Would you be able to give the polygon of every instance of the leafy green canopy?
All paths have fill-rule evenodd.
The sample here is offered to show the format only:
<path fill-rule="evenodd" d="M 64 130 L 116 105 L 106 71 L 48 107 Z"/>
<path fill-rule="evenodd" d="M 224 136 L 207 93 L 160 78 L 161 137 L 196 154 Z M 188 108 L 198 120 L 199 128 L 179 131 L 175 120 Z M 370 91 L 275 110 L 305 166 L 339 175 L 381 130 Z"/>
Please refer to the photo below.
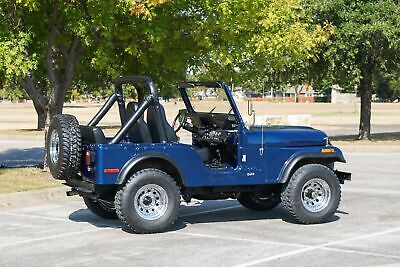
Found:
<path fill-rule="evenodd" d="M 352 88 L 353 85 L 359 83 L 361 78 L 366 77 L 370 78 L 380 72 L 387 73 L 394 69 L 397 69 L 400 57 L 400 6 L 398 1 L 388 0 L 375 1 L 347 0 L 312 0 L 306 1 L 306 5 L 315 23 L 319 23 L 327 21 L 333 24 L 335 28 L 335 32 L 329 40 L 324 45 L 320 51 L 319 55 L 319 59 L 314 66 L 314 74 L 322 78 L 328 79 L 332 82 L 336 82 L 348 88 Z"/>
<path fill-rule="evenodd" d="M 93 86 L 104 86 L 120 75 L 135 74 L 152 76 L 162 88 L 163 93 L 169 94 L 173 84 L 178 80 L 184 80 L 188 72 L 196 77 L 229 80 L 239 83 L 255 80 L 275 79 L 286 80 L 287 76 L 281 78 L 282 74 L 289 73 L 292 68 L 312 57 L 314 49 L 328 38 L 331 32 L 331 25 L 323 23 L 311 24 L 298 0 L 259 0 L 255 1 L 245 0 L 202 1 L 190 0 L 161 1 L 109 0 L 66 1 L 8 0 L 0 4 L 1 19 L 0 24 L 0 73 L 9 80 L 15 80 L 31 72 L 44 95 L 50 95 L 55 88 L 53 79 L 63 83 L 63 78 L 68 71 L 71 52 L 75 58 L 73 85 L 93 91 Z M 59 13 L 60 20 L 54 20 L 54 9 Z M 52 38 L 51 28 L 55 22 L 57 27 Z M 55 74 L 53 78 L 48 66 L 54 68 Z M 51 65 L 46 57 L 51 52 Z M 77 50 L 72 50 L 77 43 Z"/>
<path fill-rule="evenodd" d="M 68 57 L 68 50 L 76 37 L 79 41 L 80 45 L 85 48 L 85 58 L 81 61 L 88 60 L 89 64 L 105 70 L 109 68 L 107 60 L 102 58 L 102 51 L 105 47 L 115 45 L 115 31 L 122 28 L 122 19 L 136 21 L 151 19 L 152 11 L 156 5 L 160 4 L 165 1 L 158 0 L 137 2 L 132 0 L 126 0 L 112 1 L 108 0 L 100 1 L 55 1 L 18 0 L 14 1 L 3 1 L 0 5 L 0 70 L 5 78 L 12 79 L 22 77 L 29 72 L 36 72 L 41 77 L 46 76 L 44 66 L 46 48 L 49 44 L 52 24 L 57 24 L 54 43 L 52 48 L 61 61 L 54 63 L 61 65 Z M 59 12 L 57 21 L 52 20 L 54 12 Z"/>
<path fill-rule="evenodd" d="M 290 72 L 293 67 L 313 57 L 315 47 L 327 40 L 332 30 L 331 26 L 323 22 L 318 24 L 311 24 L 302 7 L 300 1 L 294 0 L 275 1 L 277 0 L 241 1 L 224 0 L 226 1 L 204 1 L 194 10 L 201 14 L 199 17 L 200 23 L 198 30 L 202 32 L 200 36 L 201 40 L 209 50 L 196 57 L 197 62 L 195 72 L 203 73 L 207 76 L 213 78 L 222 78 L 229 81 L 231 79 L 237 83 L 247 83 L 254 88 L 264 87 L 264 83 L 285 82 L 289 79 L 288 75 L 281 77 Z"/>

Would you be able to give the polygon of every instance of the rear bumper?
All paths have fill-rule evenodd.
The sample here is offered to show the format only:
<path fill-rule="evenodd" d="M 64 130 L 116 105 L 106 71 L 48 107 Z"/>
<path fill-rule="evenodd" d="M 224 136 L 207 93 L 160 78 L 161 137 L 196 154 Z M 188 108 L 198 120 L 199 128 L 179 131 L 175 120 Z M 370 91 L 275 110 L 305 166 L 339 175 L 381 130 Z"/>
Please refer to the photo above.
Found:
<path fill-rule="evenodd" d="M 343 184 L 344 184 L 345 181 L 351 181 L 351 173 L 335 170 L 334 172 L 338 178 L 340 183 Z"/>
<path fill-rule="evenodd" d="M 95 191 L 95 185 L 89 182 L 81 180 L 81 179 L 74 178 L 66 181 L 64 184 L 72 188 L 71 189 L 71 190 L 67 192 L 67 196 L 79 195 L 83 197 L 86 197 L 94 199 L 96 198 Z"/>

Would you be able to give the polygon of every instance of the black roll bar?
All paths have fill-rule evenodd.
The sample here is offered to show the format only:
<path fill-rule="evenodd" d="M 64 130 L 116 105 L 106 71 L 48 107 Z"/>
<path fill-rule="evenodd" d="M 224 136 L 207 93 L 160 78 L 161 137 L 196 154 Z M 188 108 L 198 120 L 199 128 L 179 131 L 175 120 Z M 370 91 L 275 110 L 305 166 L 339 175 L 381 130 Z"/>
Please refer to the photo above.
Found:
<path fill-rule="evenodd" d="M 106 102 L 103 106 L 92 119 L 88 124 L 88 126 L 96 126 L 99 122 L 111 108 L 116 101 L 118 102 L 119 111 L 121 123 L 121 125 L 125 125 L 126 121 L 126 109 L 125 104 L 122 87 L 123 84 L 132 84 L 134 85 L 143 84 L 149 89 L 150 93 L 153 97 L 153 100 L 158 104 L 158 93 L 153 82 L 149 77 L 145 76 L 127 76 L 125 77 L 121 77 L 115 80 L 115 90 L 113 94 L 108 98 Z"/>
<path fill-rule="evenodd" d="M 178 89 L 183 88 L 190 88 L 202 86 L 209 88 L 217 88 L 222 87 L 224 83 L 219 81 L 212 81 L 200 82 L 194 81 L 190 81 L 188 82 L 179 82 L 178 85 Z"/>
<path fill-rule="evenodd" d="M 111 108 L 117 99 L 118 97 L 114 92 L 107 100 L 105 104 L 102 107 L 91 120 L 88 124 L 88 126 L 96 126 L 99 122 L 104 116 Z"/>
<path fill-rule="evenodd" d="M 114 144 L 120 142 L 127 134 L 129 130 L 143 114 L 146 109 L 151 105 L 155 105 L 157 107 L 157 111 L 161 112 L 158 107 L 159 103 L 158 98 L 158 92 L 153 82 L 149 77 L 145 76 L 128 76 L 124 77 L 117 78 L 114 84 L 115 88 L 114 92 L 112 93 L 103 106 L 90 121 L 87 125 L 95 127 L 101 120 L 111 108 L 115 102 L 118 102 L 119 113 L 122 127 L 113 138 L 110 142 L 110 144 Z M 150 91 L 150 95 L 148 96 L 129 120 L 127 118 L 125 103 L 122 87 L 123 84 L 131 84 L 135 86 L 139 84 L 143 84 Z M 167 138 L 161 138 L 164 140 Z M 163 134 L 166 136 L 166 133 Z"/>
<path fill-rule="evenodd" d="M 115 93 L 118 93 L 122 95 L 122 85 L 125 84 L 131 84 L 135 85 L 140 84 L 144 84 L 150 90 L 150 94 L 154 96 L 154 97 L 158 99 L 158 92 L 153 82 L 149 77 L 145 76 L 128 76 L 124 77 L 121 77 L 115 80 Z"/>
<path fill-rule="evenodd" d="M 127 134 L 129 130 L 137 121 L 143 114 L 147 108 L 151 105 L 154 100 L 154 96 L 150 95 L 149 95 L 140 106 L 138 109 L 133 115 L 117 133 L 111 141 L 110 144 L 115 144 L 120 142 Z"/>

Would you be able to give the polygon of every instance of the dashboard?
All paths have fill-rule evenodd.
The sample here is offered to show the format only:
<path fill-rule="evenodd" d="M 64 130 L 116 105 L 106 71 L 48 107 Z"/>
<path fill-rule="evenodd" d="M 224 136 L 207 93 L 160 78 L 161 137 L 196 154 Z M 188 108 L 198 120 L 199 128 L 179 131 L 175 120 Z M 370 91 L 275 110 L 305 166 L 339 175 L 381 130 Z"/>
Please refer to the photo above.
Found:
<path fill-rule="evenodd" d="M 224 144 L 222 143 L 235 144 L 236 142 L 237 130 L 238 124 L 236 118 L 233 114 L 209 113 L 187 113 L 185 123 L 183 124 L 183 128 L 193 133 L 193 139 L 198 142 L 204 143 L 215 144 Z"/>

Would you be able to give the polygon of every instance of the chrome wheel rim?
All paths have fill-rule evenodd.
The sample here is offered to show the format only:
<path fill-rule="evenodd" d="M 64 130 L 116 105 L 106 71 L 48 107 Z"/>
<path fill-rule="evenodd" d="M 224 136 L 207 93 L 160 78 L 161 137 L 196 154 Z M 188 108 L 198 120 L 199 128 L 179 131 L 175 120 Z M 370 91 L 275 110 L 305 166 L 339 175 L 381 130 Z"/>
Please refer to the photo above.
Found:
<path fill-rule="evenodd" d="M 59 152 L 59 136 L 57 131 L 53 131 L 51 134 L 50 139 L 50 143 L 49 154 L 51 162 L 55 165 L 58 160 Z"/>
<path fill-rule="evenodd" d="M 324 180 L 320 178 L 313 178 L 305 183 L 302 189 L 301 194 L 301 198 L 303 206 L 306 210 L 310 212 L 315 213 L 319 212 L 325 209 L 328 205 L 331 198 L 331 190 L 328 183 Z"/>
<path fill-rule="evenodd" d="M 143 186 L 139 189 L 135 195 L 134 202 L 134 207 L 137 214 L 142 218 L 146 220 L 155 220 L 161 217 L 166 213 L 168 205 L 168 197 L 167 193 L 164 188 L 158 185 L 154 184 L 148 184 Z"/>

